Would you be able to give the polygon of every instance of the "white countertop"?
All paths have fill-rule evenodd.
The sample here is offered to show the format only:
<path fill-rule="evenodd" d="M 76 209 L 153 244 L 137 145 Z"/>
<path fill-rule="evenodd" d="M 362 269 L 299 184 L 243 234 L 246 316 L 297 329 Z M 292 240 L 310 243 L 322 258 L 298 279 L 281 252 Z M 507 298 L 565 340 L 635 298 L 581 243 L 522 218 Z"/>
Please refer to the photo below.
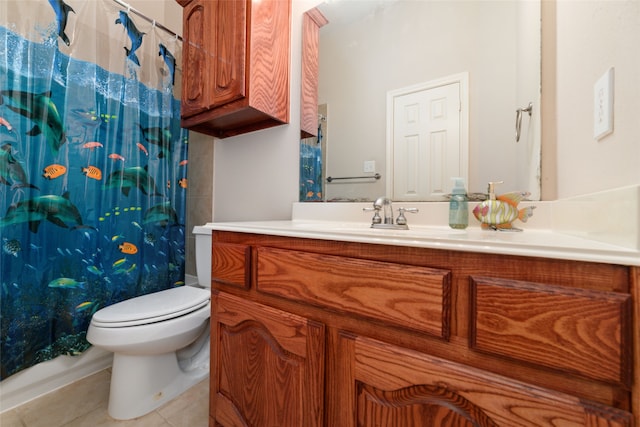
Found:
<path fill-rule="evenodd" d="M 367 223 L 353 223 L 329 221 L 290 220 L 292 221 L 256 221 L 209 223 L 205 227 L 214 230 L 328 240 L 452 250 L 498 254 L 540 257 L 640 266 L 640 251 L 542 229 L 533 229 L 520 232 L 508 232 L 483 230 L 477 226 L 471 226 L 465 230 L 453 230 L 448 227 L 426 226 L 412 226 L 410 230 L 371 229 Z"/>
<path fill-rule="evenodd" d="M 401 207 L 418 207 L 420 212 L 406 215 L 410 230 L 370 229 L 371 212 L 362 212 L 372 203 L 293 203 L 291 220 L 277 221 L 253 221 L 209 223 L 204 226 L 204 230 L 217 230 L 305 238 L 465 251 L 498 254 L 540 257 L 626 265 L 640 266 L 640 184 L 627 187 L 556 201 L 521 202 L 519 209 L 528 205 L 535 205 L 534 215 L 525 224 L 517 220 L 512 224 L 524 231 L 516 232 L 482 230 L 477 220 L 470 213 L 469 226 L 466 230 L 453 230 L 448 227 L 448 203 L 427 203 L 393 202 L 394 209 Z M 475 204 L 469 203 L 469 212 Z"/>

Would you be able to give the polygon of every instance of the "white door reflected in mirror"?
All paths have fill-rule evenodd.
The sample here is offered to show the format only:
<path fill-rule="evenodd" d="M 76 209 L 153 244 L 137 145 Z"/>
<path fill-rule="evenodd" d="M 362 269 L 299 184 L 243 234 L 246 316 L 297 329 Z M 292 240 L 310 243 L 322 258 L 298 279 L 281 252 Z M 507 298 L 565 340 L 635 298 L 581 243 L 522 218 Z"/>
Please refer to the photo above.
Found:
<path fill-rule="evenodd" d="M 462 177 L 466 181 L 468 177 L 468 162 L 467 158 L 468 146 L 468 73 L 463 73 L 434 81 L 390 91 L 387 96 L 387 170 L 389 174 L 387 181 L 387 194 L 391 194 L 392 200 L 407 201 L 443 201 L 451 191 L 451 177 Z"/>

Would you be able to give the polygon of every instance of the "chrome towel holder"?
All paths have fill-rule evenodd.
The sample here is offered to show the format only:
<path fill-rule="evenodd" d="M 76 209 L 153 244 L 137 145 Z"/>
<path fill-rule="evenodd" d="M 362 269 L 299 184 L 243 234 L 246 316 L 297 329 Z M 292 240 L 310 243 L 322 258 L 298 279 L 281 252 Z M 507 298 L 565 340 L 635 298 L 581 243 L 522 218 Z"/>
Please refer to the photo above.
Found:
<path fill-rule="evenodd" d="M 343 177 L 332 177 L 330 176 L 326 178 L 326 182 L 330 183 L 335 180 L 339 180 L 360 179 L 372 179 L 379 180 L 382 176 L 378 173 L 374 174 L 376 175 L 368 176 L 363 176 Z"/>
<path fill-rule="evenodd" d="M 532 102 L 529 102 L 528 106 L 525 108 L 518 108 L 516 111 L 516 142 L 520 142 L 519 141 L 521 134 L 522 114 L 523 112 L 527 112 L 531 118 L 533 106 Z"/>

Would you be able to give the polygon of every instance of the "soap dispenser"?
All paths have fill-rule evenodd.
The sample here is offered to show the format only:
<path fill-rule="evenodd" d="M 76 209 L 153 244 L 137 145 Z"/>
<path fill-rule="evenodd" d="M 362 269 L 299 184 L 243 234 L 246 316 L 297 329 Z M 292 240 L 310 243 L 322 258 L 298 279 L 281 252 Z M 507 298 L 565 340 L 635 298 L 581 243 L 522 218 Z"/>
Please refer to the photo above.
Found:
<path fill-rule="evenodd" d="M 449 226 L 454 229 L 466 229 L 468 225 L 468 201 L 463 178 L 456 177 L 451 179 L 455 180 L 449 204 Z"/>

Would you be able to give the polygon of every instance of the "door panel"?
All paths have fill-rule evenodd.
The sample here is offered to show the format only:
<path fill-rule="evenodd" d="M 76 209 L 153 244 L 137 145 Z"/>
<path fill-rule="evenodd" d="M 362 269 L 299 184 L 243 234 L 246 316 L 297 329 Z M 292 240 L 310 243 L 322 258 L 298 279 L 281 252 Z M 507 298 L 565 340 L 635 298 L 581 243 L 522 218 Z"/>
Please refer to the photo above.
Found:
<path fill-rule="evenodd" d="M 465 176 L 467 172 L 462 170 L 462 159 L 461 120 L 461 90 L 459 81 L 422 89 L 408 88 L 404 94 L 402 89 L 396 92 L 392 102 L 392 123 L 391 142 L 393 193 L 391 197 L 395 200 L 419 201 L 424 200 L 444 200 L 444 196 L 451 191 L 451 177 Z"/>

